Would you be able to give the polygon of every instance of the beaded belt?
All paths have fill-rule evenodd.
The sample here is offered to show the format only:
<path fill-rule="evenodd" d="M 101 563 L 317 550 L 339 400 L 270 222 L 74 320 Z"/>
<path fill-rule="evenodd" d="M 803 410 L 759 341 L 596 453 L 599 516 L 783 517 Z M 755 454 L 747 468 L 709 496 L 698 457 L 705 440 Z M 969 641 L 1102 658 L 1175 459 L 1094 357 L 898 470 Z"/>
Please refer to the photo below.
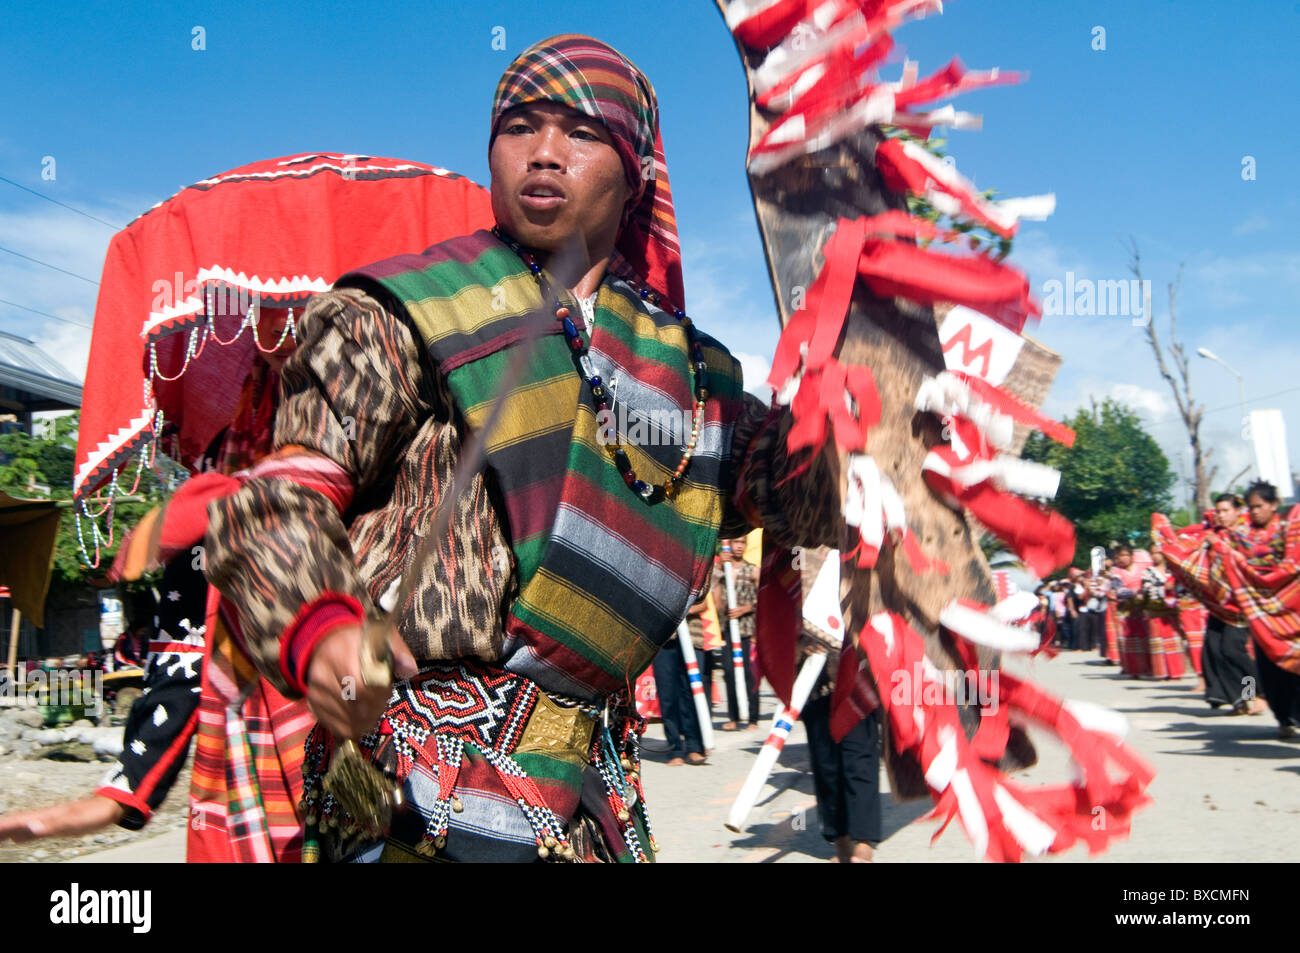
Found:
<path fill-rule="evenodd" d="M 569 763 L 582 770 L 589 763 L 600 773 L 610 811 L 634 860 L 647 860 L 633 816 L 634 810 L 648 835 L 650 830 L 639 779 L 638 739 L 644 724 L 634 713 L 621 711 L 611 720 L 617 729 L 611 734 L 609 710 L 545 692 L 527 678 L 472 660 L 429 664 L 411 679 L 397 682 L 383 722 L 359 743 L 363 752 L 403 785 L 419 768 L 436 776 L 437 798 L 420 808 L 428 820 L 416 851 L 430 858 L 445 846 L 451 815 L 465 809 L 456 794 L 466 744 L 481 753 L 527 820 L 535 836 L 538 855 L 544 859 L 576 859 L 565 828 L 570 819 L 557 815 L 513 755 L 537 755 Z M 309 826 L 336 830 L 340 838 L 382 838 L 388 832 L 365 830 L 320 785 L 332 747 L 319 724 L 305 743 L 303 808 Z"/>

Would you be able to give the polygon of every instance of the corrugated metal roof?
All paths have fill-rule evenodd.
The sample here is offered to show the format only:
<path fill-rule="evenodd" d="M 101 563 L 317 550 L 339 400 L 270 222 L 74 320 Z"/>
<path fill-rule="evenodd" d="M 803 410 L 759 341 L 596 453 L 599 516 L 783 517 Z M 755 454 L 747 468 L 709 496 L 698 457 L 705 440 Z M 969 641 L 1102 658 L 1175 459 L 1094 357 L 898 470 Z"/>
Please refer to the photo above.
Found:
<path fill-rule="evenodd" d="M 82 385 L 74 375 L 30 340 L 0 331 L 0 383 L 40 396 L 65 403 L 72 407 L 80 407 L 82 398 Z"/>

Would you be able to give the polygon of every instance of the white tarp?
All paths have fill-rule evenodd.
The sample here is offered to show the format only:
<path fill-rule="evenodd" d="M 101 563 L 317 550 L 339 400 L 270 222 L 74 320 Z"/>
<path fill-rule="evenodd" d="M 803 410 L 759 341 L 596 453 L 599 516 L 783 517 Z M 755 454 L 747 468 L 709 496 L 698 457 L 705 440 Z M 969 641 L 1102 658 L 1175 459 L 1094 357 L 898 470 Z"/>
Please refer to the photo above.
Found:
<path fill-rule="evenodd" d="M 1249 414 L 1250 433 L 1254 444 L 1256 461 L 1260 478 L 1274 484 L 1281 499 L 1291 499 L 1295 495 L 1289 460 L 1284 420 L 1281 410 L 1252 410 Z"/>

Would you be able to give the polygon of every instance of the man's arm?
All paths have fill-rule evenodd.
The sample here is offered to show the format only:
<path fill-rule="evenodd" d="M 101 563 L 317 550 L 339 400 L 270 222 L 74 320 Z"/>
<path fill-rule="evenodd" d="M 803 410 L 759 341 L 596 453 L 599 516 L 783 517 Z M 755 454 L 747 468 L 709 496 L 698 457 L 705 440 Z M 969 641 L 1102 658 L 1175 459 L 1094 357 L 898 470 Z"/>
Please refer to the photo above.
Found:
<path fill-rule="evenodd" d="M 237 606 L 243 637 L 260 672 L 288 698 L 307 695 L 309 661 L 337 633 L 348 631 L 345 659 L 359 642 L 359 623 L 371 606 L 370 596 L 356 569 L 343 518 L 354 500 L 381 494 L 422 422 L 443 411 L 424 372 L 418 340 L 411 328 L 377 301 L 351 288 L 315 296 L 299 325 L 299 346 L 282 370 L 281 399 L 275 423 L 275 453 L 252 469 L 252 478 L 235 494 L 212 504 L 206 546 L 208 579 Z M 339 657 L 336 645 L 323 653 Z"/>
<path fill-rule="evenodd" d="M 842 542 L 841 482 L 843 478 L 840 458 L 832 440 L 819 451 L 802 451 L 792 456 L 787 450 L 786 439 L 794 419 L 788 408 L 778 405 L 768 409 L 757 397 L 744 393 L 745 405 L 735 427 L 730 458 L 735 490 L 725 509 L 721 537 L 730 538 L 743 535 L 751 528 L 762 526 L 766 538 L 782 547 L 839 547 Z"/>

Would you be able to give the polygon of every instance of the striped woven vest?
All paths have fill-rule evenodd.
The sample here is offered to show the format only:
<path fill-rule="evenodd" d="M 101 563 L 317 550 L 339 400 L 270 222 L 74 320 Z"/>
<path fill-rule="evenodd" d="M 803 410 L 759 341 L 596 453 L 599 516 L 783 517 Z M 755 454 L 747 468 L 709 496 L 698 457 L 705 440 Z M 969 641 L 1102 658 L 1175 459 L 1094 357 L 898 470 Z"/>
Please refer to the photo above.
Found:
<path fill-rule="evenodd" d="M 670 637 L 696 594 L 707 584 L 723 508 L 723 488 L 731 486 L 728 459 L 734 423 L 742 405 L 740 365 L 718 343 L 701 335 L 707 369 L 704 383 L 710 393 L 695 453 L 675 496 L 650 505 L 629 490 L 605 447 L 616 429 L 640 478 L 661 484 L 676 466 L 689 433 L 691 408 L 686 334 L 674 317 L 647 303 L 611 268 L 599 290 L 589 356 L 613 397 L 613 420 L 597 420 L 596 407 L 559 325 L 533 277 L 518 257 L 486 230 L 436 245 L 422 254 L 400 256 L 345 276 L 338 284 L 378 284 L 407 310 L 469 429 L 485 422 L 504 367 L 530 320 L 549 323 L 528 368 L 509 391 L 487 450 L 487 463 L 504 495 L 508 531 L 518 564 L 521 590 L 507 621 L 505 667 L 552 691 L 593 700 L 628 689 Z M 560 291 L 572 314 L 581 313 L 569 293 Z"/>

